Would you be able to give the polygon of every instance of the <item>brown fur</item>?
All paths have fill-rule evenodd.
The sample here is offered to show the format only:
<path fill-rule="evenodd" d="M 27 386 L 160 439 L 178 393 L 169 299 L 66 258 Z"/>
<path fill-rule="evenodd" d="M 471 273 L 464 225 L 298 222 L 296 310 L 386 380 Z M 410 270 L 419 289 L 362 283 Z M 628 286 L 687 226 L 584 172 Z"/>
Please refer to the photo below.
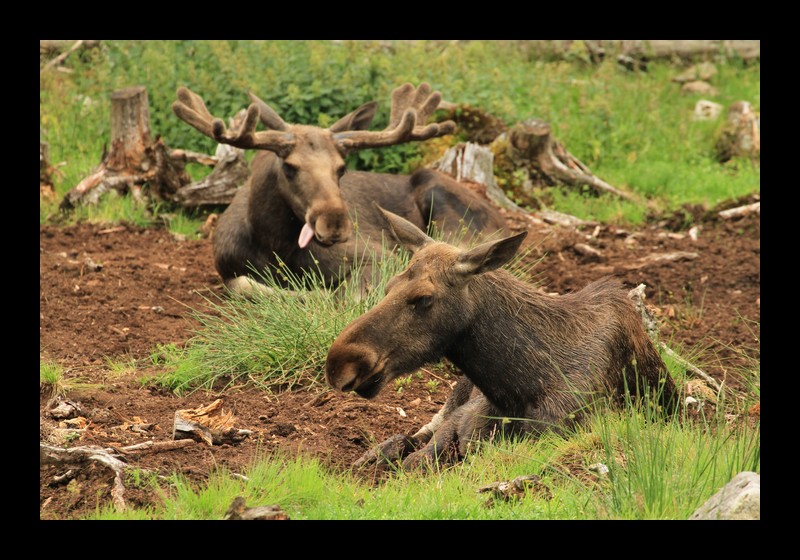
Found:
<path fill-rule="evenodd" d="M 389 282 L 385 298 L 374 308 L 348 325 L 331 345 L 326 362 L 326 378 L 331 387 L 373 398 L 391 379 L 446 357 L 465 373 L 430 433 L 421 431 L 399 449 L 399 456 L 431 440 L 425 447 L 406 458 L 406 466 L 444 456 L 451 460 L 464 455 L 468 442 L 499 432 L 539 434 L 546 429 L 564 430 L 581 421 L 597 396 L 622 397 L 627 391 L 636 394 L 645 388 L 657 390 L 665 406 L 673 402 L 675 387 L 660 356 L 647 335 L 636 308 L 618 279 L 600 279 L 578 292 L 560 296 L 546 295 L 499 268 L 515 254 L 525 234 L 517 235 L 464 250 L 428 238 L 412 224 L 388 213 L 384 213 L 399 243 L 414 253 L 407 269 Z M 366 455 L 359 463 L 376 460 L 389 449 L 385 446 Z"/>
<path fill-rule="evenodd" d="M 304 272 L 321 272 L 328 285 L 335 286 L 349 276 L 353 262 L 364 262 L 363 250 L 380 251 L 383 231 L 382 221 L 372 206 L 374 201 L 423 228 L 437 227 L 447 236 L 464 238 L 462 231 L 466 226 L 468 242 L 473 237 L 505 230 L 504 220 L 496 208 L 461 184 L 441 173 L 425 170 L 406 176 L 346 171 L 344 157 L 353 151 L 426 139 L 451 133 L 456 125 L 452 122 L 425 124 L 441 100 L 440 92 L 431 92 L 428 83 L 415 88 L 408 83 L 393 90 L 389 127 L 383 131 L 367 131 L 377 108 L 376 102 L 364 104 L 326 129 L 307 125 L 294 125 L 284 122 L 270 106 L 251 94 L 252 103 L 241 126 L 236 131 L 225 130 L 224 123 L 210 114 L 199 96 L 186 88 L 178 88 L 173 110 L 183 120 L 217 141 L 248 149 L 262 150 L 253 160 L 251 176 L 220 217 L 213 241 L 216 269 L 230 289 L 247 292 L 255 283 L 239 281 L 250 277 L 259 282 L 263 273 L 282 263 L 299 277 Z M 269 130 L 255 132 L 259 119 Z"/>

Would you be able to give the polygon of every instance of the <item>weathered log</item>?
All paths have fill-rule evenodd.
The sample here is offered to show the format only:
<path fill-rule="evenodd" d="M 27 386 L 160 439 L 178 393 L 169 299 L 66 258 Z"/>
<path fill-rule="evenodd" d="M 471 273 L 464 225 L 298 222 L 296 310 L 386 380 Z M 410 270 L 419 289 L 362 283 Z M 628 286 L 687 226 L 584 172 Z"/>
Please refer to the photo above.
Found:
<path fill-rule="evenodd" d="M 111 138 L 110 149 L 101 159 L 101 163 L 86 177 L 66 194 L 61 203 L 62 209 L 69 209 L 79 204 L 95 204 L 103 194 L 113 189 L 122 194 L 129 192 L 134 194 L 146 184 L 150 196 L 157 200 L 172 200 L 176 191 L 191 180 L 180 160 L 172 159 L 162 139 L 151 140 L 149 113 L 146 89 L 141 85 L 116 91 L 111 96 Z"/>
<path fill-rule="evenodd" d="M 565 41 L 539 40 L 540 41 L 527 41 L 545 55 L 562 57 L 579 52 L 585 48 L 588 59 L 596 64 L 612 56 L 622 57 L 634 60 L 639 63 L 655 59 L 676 59 L 685 61 L 702 60 L 719 57 L 728 58 L 736 57 L 745 60 L 760 60 L 760 40 L 584 40 L 580 41 L 570 40 Z"/>
<path fill-rule="evenodd" d="M 743 217 L 752 213 L 756 213 L 760 215 L 760 201 L 754 203 L 718 212 L 718 215 L 724 219 L 731 219 Z"/>
<path fill-rule="evenodd" d="M 235 418 L 232 413 L 226 411 L 222 408 L 223 400 L 218 399 L 207 405 L 192 409 L 177 410 L 174 417 L 173 434 L 173 439 L 191 439 L 211 445 L 226 443 L 238 443 L 253 433 L 249 430 L 234 429 Z"/>
<path fill-rule="evenodd" d="M 78 40 L 73 44 L 71 48 L 57 56 L 44 65 L 40 70 L 40 74 L 63 63 L 69 55 L 80 48 L 84 44 L 84 40 Z M 40 41 L 40 52 L 42 50 Z"/>
<path fill-rule="evenodd" d="M 40 40 L 40 53 L 50 53 L 59 52 L 74 46 L 77 40 Z M 99 46 L 101 40 L 81 40 L 82 47 L 87 49 Z"/>
<path fill-rule="evenodd" d="M 655 253 L 647 255 L 638 259 L 634 262 L 624 266 L 624 269 L 629 270 L 636 270 L 652 264 L 671 262 L 677 262 L 696 259 L 699 255 L 695 252 L 679 251 L 667 253 Z"/>
<path fill-rule="evenodd" d="M 111 491 L 113 503 L 118 510 L 123 511 L 127 508 L 123 497 L 125 489 L 122 480 L 123 474 L 128 465 L 114 456 L 110 451 L 97 447 L 60 448 L 40 442 L 40 466 L 44 465 L 83 464 L 91 462 L 96 462 L 104 465 L 110 469 L 114 474 L 113 486 Z"/>
<path fill-rule="evenodd" d="M 264 506 L 259 506 L 251 508 L 246 507 L 246 503 L 244 498 L 240 496 L 235 498 L 231 505 L 224 516 L 222 520 L 288 520 L 290 519 L 286 513 L 281 510 L 280 506 L 276 505 Z"/>
<path fill-rule="evenodd" d="M 608 193 L 629 200 L 636 200 L 633 195 L 618 189 L 593 175 L 588 167 L 570 153 L 552 136 L 550 125 L 542 120 L 530 119 L 513 126 L 508 135 L 508 146 L 511 151 L 510 158 L 516 165 L 527 170 L 532 180 L 553 184 L 560 184 L 577 187 L 586 185 L 599 193 Z"/>

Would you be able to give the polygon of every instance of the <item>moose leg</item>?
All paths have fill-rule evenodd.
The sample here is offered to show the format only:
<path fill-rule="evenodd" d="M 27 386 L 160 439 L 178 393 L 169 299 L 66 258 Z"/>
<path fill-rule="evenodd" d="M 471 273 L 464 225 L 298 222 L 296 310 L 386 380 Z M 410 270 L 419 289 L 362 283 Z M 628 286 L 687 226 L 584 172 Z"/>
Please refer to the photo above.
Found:
<path fill-rule="evenodd" d="M 400 434 L 390 437 L 377 446 L 369 450 L 354 463 L 354 467 L 358 468 L 379 463 L 393 463 L 401 460 L 430 441 L 434 434 L 438 434 L 439 429 L 456 410 L 466 403 L 475 395 L 481 395 L 468 378 L 462 376 L 457 383 L 453 391 L 446 402 L 429 423 L 424 426 L 411 436 Z"/>
<path fill-rule="evenodd" d="M 473 441 L 489 438 L 501 428 L 502 420 L 482 393 L 475 389 L 470 399 L 449 414 L 433 434 L 426 446 L 410 454 L 403 462 L 404 469 L 413 469 L 425 464 L 431 465 L 436 462 L 446 464 L 453 463 L 465 455 L 469 444 Z"/>

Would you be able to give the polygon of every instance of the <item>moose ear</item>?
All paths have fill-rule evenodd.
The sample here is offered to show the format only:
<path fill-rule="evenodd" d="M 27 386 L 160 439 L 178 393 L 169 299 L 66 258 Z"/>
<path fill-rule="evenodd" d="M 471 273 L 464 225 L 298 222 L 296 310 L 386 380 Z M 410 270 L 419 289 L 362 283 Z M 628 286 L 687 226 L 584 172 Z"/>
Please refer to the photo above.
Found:
<path fill-rule="evenodd" d="M 351 130 L 366 130 L 370 125 L 376 113 L 378 102 L 373 101 L 363 105 L 354 111 L 345 116 L 340 119 L 329 128 L 330 132 L 335 133 Z"/>
<path fill-rule="evenodd" d="M 464 252 L 459 256 L 456 265 L 456 272 L 463 275 L 481 274 L 501 267 L 512 259 L 528 232 L 524 231 L 515 235 L 495 241 L 485 243 Z"/>
<path fill-rule="evenodd" d="M 383 219 L 387 229 L 398 244 L 413 254 L 424 246 L 435 241 L 415 225 L 407 220 L 382 208 L 373 201 L 373 205 Z"/>
<path fill-rule="evenodd" d="M 268 105 L 254 94 L 251 92 L 247 92 L 253 104 L 258 107 L 260 114 L 260 119 L 267 128 L 277 131 L 285 131 L 288 127 L 284 120 Z"/>

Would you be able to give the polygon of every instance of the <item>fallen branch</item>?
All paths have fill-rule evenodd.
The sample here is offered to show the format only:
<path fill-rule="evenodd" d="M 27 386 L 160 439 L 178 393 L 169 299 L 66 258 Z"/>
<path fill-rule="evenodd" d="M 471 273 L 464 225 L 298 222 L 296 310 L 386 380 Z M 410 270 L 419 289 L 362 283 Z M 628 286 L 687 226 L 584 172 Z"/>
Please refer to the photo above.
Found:
<path fill-rule="evenodd" d="M 660 345 L 668 355 L 680 363 L 683 367 L 701 377 L 715 388 L 717 392 L 721 391 L 722 387 L 715 379 L 692 364 L 680 356 L 667 346 L 664 342 L 660 342 Z"/>
<path fill-rule="evenodd" d="M 209 446 L 224 443 L 238 443 L 250 435 L 253 431 L 234 428 L 235 418 L 232 413 L 224 411 L 222 407 L 223 399 L 218 399 L 208 405 L 192 409 L 176 410 L 173 427 L 173 439 L 181 438 L 188 438 L 208 444 Z"/>
<path fill-rule="evenodd" d="M 754 213 L 760 214 L 760 201 L 751 204 L 725 210 L 718 212 L 718 215 L 724 219 L 730 219 L 739 218 Z"/>
<path fill-rule="evenodd" d="M 651 264 L 667 262 L 676 262 L 695 259 L 699 256 L 696 252 L 676 251 L 676 252 L 656 254 L 651 254 L 641 258 L 635 263 L 624 266 L 625 270 L 633 270 L 645 267 Z"/>
<path fill-rule="evenodd" d="M 219 161 L 216 157 L 205 154 L 182 149 L 175 149 L 170 152 L 170 159 L 181 161 L 185 163 L 196 163 L 212 167 L 216 166 L 219 162 Z"/>
<path fill-rule="evenodd" d="M 671 349 L 663 342 L 658 340 L 659 336 L 659 332 L 658 323 L 654 315 L 647 307 L 645 303 L 645 284 L 640 284 L 628 293 L 628 297 L 632 299 L 639 310 L 646 330 L 651 340 L 663 348 L 666 353 L 688 370 L 701 377 L 713 386 L 714 386 L 718 393 L 722 387 L 716 380 L 680 356 Z"/>
<path fill-rule="evenodd" d="M 85 447 L 63 448 L 53 446 L 40 442 L 40 466 L 45 465 L 84 464 L 91 462 L 99 462 L 113 471 L 114 477 L 111 493 L 114 505 L 119 511 L 123 511 L 127 508 L 123 497 L 125 489 L 122 480 L 124 470 L 129 467 L 126 463 L 115 457 L 107 450 L 97 447 Z"/>
<path fill-rule="evenodd" d="M 280 506 L 276 505 L 264 506 L 259 506 L 251 508 L 246 507 L 246 503 L 243 497 L 240 496 L 235 498 L 223 518 L 225 520 L 288 520 L 290 519 L 286 513 L 281 510 Z"/>
<path fill-rule="evenodd" d="M 40 71 L 40 75 L 44 72 L 55 66 L 59 65 L 71 54 L 82 46 L 85 40 L 79 40 L 74 43 L 70 49 L 59 55 L 47 63 Z"/>
<path fill-rule="evenodd" d="M 149 441 L 125 447 L 119 448 L 119 451 L 126 454 L 155 453 L 179 449 L 193 445 L 197 443 L 195 440 L 189 439 L 179 439 L 181 440 L 163 441 L 159 442 L 153 441 Z"/>
<path fill-rule="evenodd" d="M 583 220 L 574 216 L 548 209 L 544 209 L 535 212 L 536 215 L 549 224 L 558 225 L 575 228 L 582 226 L 592 226 L 597 224 L 597 222 Z"/>

